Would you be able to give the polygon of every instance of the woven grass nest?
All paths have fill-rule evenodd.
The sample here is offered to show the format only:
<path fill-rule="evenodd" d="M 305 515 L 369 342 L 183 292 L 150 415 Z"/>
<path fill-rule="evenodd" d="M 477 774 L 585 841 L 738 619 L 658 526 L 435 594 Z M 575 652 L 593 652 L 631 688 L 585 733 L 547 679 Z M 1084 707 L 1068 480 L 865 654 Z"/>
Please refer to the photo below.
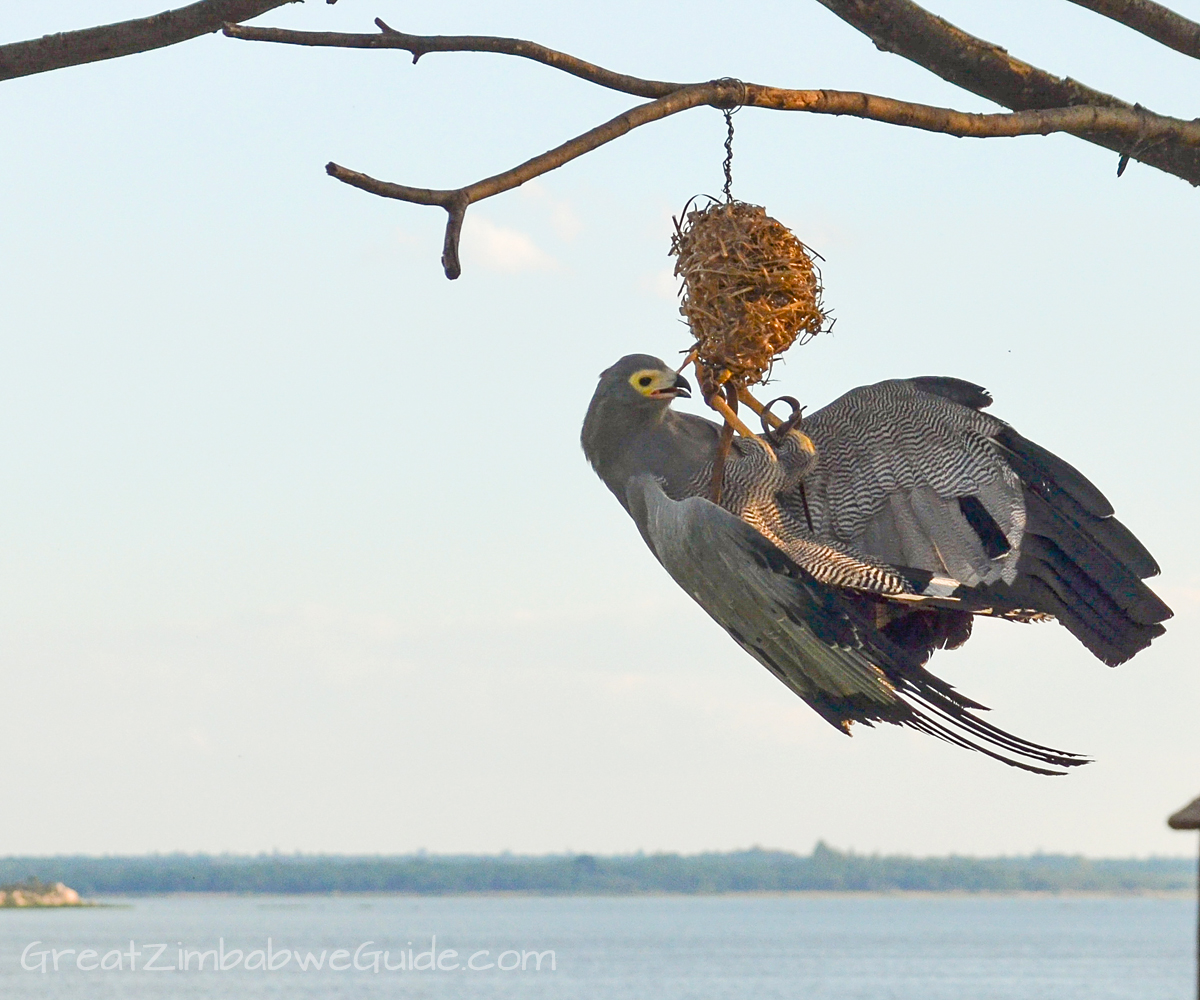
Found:
<path fill-rule="evenodd" d="M 743 389 L 766 380 L 775 361 L 798 340 L 803 344 L 827 328 L 820 275 L 809 249 L 786 227 L 766 214 L 765 208 L 738 201 L 712 201 L 705 207 L 684 210 L 682 223 L 678 219 L 670 253 L 677 257 L 674 273 L 685 280 L 680 309 L 694 335 L 701 386 L 707 398 L 726 382 Z"/>

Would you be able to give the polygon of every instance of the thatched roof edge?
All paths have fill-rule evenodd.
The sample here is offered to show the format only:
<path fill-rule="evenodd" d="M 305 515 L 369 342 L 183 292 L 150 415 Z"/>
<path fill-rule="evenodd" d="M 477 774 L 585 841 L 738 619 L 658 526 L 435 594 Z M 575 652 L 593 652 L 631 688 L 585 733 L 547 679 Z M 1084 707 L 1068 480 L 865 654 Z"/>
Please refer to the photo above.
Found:
<path fill-rule="evenodd" d="M 1200 829 L 1200 797 L 1187 806 L 1170 816 L 1167 824 L 1174 829 L 1185 830 Z"/>

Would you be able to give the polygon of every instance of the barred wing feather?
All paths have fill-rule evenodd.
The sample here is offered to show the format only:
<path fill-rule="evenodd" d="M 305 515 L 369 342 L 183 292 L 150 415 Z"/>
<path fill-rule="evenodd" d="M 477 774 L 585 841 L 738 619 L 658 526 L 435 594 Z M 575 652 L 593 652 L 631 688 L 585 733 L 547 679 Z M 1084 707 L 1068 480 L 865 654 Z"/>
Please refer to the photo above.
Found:
<path fill-rule="evenodd" d="M 1114 517 L 1111 505 L 1096 487 L 1068 463 L 1020 435 L 1006 423 L 981 411 L 992 399 L 981 387 L 952 378 L 925 377 L 883 382 L 853 390 L 805 420 L 805 431 L 815 442 L 821 462 L 804 483 L 816 535 L 896 566 L 920 569 L 959 582 L 958 597 L 968 609 L 1003 614 L 1047 614 L 1056 617 L 1103 661 L 1113 666 L 1128 659 L 1161 633 L 1171 610 L 1141 581 L 1158 573 L 1158 566 L 1143 545 Z M 795 511 L 801 502 L 799 495 L 780 497 L 781 505 Z"/>
<path fill-rule="evenodd" d="M 879 631 L 867 612 L 836 587 L 823 585 L 750 525 L 699 496 L 677 501 L 666 496 L 657 478 L 643 475 L 631 478 L 626 491 L 627 506 L 648 545 L 671 576 L 742 647 L 833 725 L 848 730 L 851 722 L 890 722 L 909 726 L 1037 773 L 1062 773 L 1051 769 L 1085 763 L 1083 758 L 1022 740 L 984 722 L 972 710 L 984 709 L 924 669 L 924 655 L 896 644 Z"/>

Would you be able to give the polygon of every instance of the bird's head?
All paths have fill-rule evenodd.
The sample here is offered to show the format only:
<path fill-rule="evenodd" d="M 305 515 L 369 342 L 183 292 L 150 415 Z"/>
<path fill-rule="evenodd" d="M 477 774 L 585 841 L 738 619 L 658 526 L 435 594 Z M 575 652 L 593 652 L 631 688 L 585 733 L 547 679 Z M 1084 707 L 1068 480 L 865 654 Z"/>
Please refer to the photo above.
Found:
<path fill-rule="evenodd" d="M 601 374 L 595 397 L 613 401 L 623 406 L 661 410 L 677 397 L 691 398 L 691 388 L 688 380 L 660 359 L 645 354 L 634 354 L 625 356 Z"/>
<path fill-rule="evenodd" d="M 660 359 L 645 354 L 634 354 L 624 357 L 601 373 L 585 419 L 581 440 L 588 459 L 597 470 L 608 468 L 624 450 L 626 443 L 664 418 L 672 399 L 691 396 L 689 381 Z"/>

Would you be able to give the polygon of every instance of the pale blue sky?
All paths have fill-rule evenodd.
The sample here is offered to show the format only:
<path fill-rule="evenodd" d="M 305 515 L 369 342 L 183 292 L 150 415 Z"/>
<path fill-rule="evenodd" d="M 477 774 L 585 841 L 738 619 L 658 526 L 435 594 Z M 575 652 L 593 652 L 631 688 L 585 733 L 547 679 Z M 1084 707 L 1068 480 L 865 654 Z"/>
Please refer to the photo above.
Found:
<path fill-rule="evenodd" d="M 402 183 L 450 187 L 508 168 L 634 103 L 543 67 L 504 57 L 317 50 L 247 44 L 214 35 L 165 50 L 0 84 L 2 227 L 0 635 L 5 710 L 0 721 L 0 852 L 704 850 L 760 844 L 807 851 L 818 837 L 857 850 L 981 853 L 1057 850 L 1098 854 L 1191 853 L 1195 843 L 1165 829 L 1164 817 L 1200 791 L 1200 535 L 1196 516 L 1198 192 L 1138 163 L 1116 181 L 1116 155 L 1067 137 L 964 141 L 852 120 L 746 110 L 737 115 L 735 194 L 763 205 L 820 252 L 837 332 L 792 353 L 778 387 L 817 407 L 853 386 L 897 375 L 952 374 L 990 387 L 998 415 L 1090 474 L 1165 568 L 1156 588 L 1178 612 L 1164 640 L 1113 672 L 1057 627 L 984 623 L 966 650 L 936 656 L 933 669 L 994 708 L 993 721 L 1028 738 L 1098 757 L 1070 778 L 1040 779 L 893 727 L 841 737 L 739 650 L 663 573 L 578 451 L 578 426 L 599 370 L 631 350 L 670 356 L 686 345 L 670 281 L 669 220 L 692 194 L 719 189 L 723 120 L 704 108 L 643 129 L 526 187 L 470 209 L 460 281 L 446 282 L 438 264 L 444 213 L 372 198 L 324 176 L 327 159 Z M 812 0 L 728 3 L 310 3 L 267 14 L 259 23 L 368 31 L 376 14 L 404 31 L 524 35 L 625 72 L 683 81 L 732 75 L 783 86 L 859 89 L 969 109 L 990 107 L 871 44 Z M 1168 113 L 1193 118 L 1200 65 L 1062 0 L 938 1 L 937 11 L 1037 64 Z M 152 12 L 152 3 L 91 1 L 8 7 L 0 23 L 5 41 Z"/>

